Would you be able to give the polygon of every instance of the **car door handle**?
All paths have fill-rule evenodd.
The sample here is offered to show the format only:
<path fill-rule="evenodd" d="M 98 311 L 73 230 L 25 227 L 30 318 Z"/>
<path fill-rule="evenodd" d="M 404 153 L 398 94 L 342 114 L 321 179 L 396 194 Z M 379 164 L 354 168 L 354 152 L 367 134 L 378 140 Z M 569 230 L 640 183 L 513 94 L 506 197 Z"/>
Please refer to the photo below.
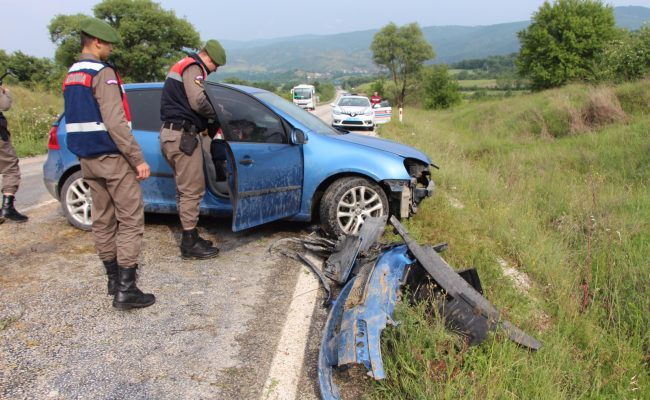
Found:
<path fill-rule="evenodd" d="M 243 165 L 250 165 L 254 163 L 253 159 L 249 158 L 244 158 L 239 160 L 239 163 Z"/>

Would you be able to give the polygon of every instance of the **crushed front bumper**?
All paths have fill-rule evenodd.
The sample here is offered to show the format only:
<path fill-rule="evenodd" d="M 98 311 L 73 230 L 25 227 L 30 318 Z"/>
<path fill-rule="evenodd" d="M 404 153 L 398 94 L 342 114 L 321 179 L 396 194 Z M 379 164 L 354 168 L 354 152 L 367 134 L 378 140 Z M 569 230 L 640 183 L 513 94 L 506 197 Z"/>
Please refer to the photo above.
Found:
<path fill-rule="evenodd" d="M 353 240 L 344 240 L 326 262 L 325 274 L 337 282 L 345 284 L 331 308 L 324 330 L 319 354 L 318 369 L 321 398 L 325 400 L 340 400 L 340 393 L 334 381 L 333 369 L 353 364 L 362 364 L 367 368 L 369 376 L 375 379 L 386 378 L 381 355 L 381 334 L 388 324 L 394 325 L 393 312 L 402 292 L 402 286 L 411 286 L 411 293 L 434 293 L 420 288 L 434 288 L 440 296 L 442 309 L 447 324 L 467 338 L 469 344 L 480 344 L 487 336 L 487 332 L 500 329 L 513 341 L 525 348 L 536 350 L 541 347 L 541 343 L 504 319 L 493 305 L 483 297 L 478 274 L 465 274 L 454 271 L 437 253 L 445 249 L 446 245 L 421 246 L 411 238 L 394 216 L 389 221 L 405 242 L 401 245 L 394 245 L 370 251 L 383 230 L 380 225 L 360 232 Z M 385 224 L 386 219 L 370 220 L 374 224 Z"/>
<path fill-rule="evenodd" d="M 413 177 L 410 181 L 398 180 L 388 180 L 384 182 L 388 187 L 390 196 L 391 214 L 404 218 L 408 218 L 413 214 L 417 213 L 418 207 L 421 201 L 428 197 L 431 197 L 435 189 L 435 184 L 428 176 L 423 174 L 423 176 L 418 178 Z"/>

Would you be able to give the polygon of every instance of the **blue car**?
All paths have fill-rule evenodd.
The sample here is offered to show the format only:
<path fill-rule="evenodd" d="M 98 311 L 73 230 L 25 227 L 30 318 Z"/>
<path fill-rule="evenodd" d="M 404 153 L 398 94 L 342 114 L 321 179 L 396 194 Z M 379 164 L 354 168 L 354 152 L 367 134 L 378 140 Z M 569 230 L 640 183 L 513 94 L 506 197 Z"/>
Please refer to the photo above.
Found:
<path fill-rule="evenodd" d="M 275 94 L 258 88 L 206 81 L 205 90 L 217 113 L 222 130 L 213 139 L 206 135 L 201 135 L 206 185 L 206 193 L 201 204 L 201 215 L 232 217 L 232 231 L 238 231 L 279 219 L 299 221 L 319 220 L 326 233 L 335 236 L 357 232 L 367 216 L 395 215 L 405 219 L 416 211 L 419 203 L 433 192 L 434 185 L 430 178 L 431 161 L 428 156 L 411 147 L 383 139 L 336 130 L 308 112 Z M 161 83 L 125 84 L 131 110 L 133 132 L 151 169 L 151 178 L 141 183 L 146 213 L 177 213 L 175 198 L 176 190 L 172 169 L 162 155 L 159 144 Z M 70 224 L 89 231 L 92 221 L 90 191 L 82 177 L 78 158 L 67 149 L 65 115 L 61 115 L 50 131 L 48 157 L 44 165 L 44 182 L 49 192 L 61 202 L 63 211 Z"/>

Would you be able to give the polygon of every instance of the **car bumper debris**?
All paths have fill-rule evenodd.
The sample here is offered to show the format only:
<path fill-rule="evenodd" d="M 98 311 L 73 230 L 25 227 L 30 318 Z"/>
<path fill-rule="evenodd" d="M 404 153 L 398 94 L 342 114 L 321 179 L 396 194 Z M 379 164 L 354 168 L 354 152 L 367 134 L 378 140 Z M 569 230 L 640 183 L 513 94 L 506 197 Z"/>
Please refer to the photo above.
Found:
<path fill-rule="evenodd" d="M 334 381 L 334 370 L 354 364 L 364 365 L 371 377 L 378 380 L 386 377 L 381 356 L 381 332 L 389 325 L 396 325 L 392 315 L 404 288 L 408 286 L 412 301 L 436 298 L 443 316 L 448 327 L 464 336 L 469 345 L 478 345 L 493 331 L 500 329 L 513 341 L 523 347 L 533 350 L 541 349 L 541 343 L 501 317 L 498 311 L 482 294 L 482 287 L 476 269 L 470 269 L 459 272 L 453 270 L 438 253 L 446 249 L 446 243 L 430 246 L 421 246 L 409 236 L 405 229 L 393 215 L 389 222 L 405 242 L 382 247 L 378 242 L 386 226 L 387 218 L 368 218 L 357 235 L 341 236 L 337 242 L 326 240 L 316 241 L 312 238 L 303 242 L 304 247 L 316 251 L 323 255 L 331 251 L 322 274 L 313 262 L 307 263 L 313 271 L 318 274 L 328 293 L 328 301 L 331 290 L 325 276 L 342 287 L 337 297 L 333 302 L 323 331 L 318 362 L 318 370 L 321 398 L 325 400 L 340 399 L 340 392 Z M 293 257 L 305 261 L 302 257 Z"/>
<path fill-rule="evenodd" d="M 425 186 L 420 185 L 417 180 L 414 178 L 409 181 L 390 180 L 385 182 L 388 188 L 391 199 L 391 205 L 394 205 L 390 212 L 394 215 L 398 215 L 401 218 L 408 218 L 413 214 L 417 213 L 418 205 L 427 197 L 431 197 L 435 189 L 435 183 L 431 180 L 427 180 Z"/>

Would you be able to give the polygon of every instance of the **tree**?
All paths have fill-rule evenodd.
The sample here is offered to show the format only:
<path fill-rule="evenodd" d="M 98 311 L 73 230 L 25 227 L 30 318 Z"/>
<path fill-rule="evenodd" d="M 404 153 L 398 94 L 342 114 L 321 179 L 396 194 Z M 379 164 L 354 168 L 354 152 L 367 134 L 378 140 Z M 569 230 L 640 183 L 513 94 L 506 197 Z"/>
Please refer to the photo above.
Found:
<path fill-rule="evenodd" d="M 83 14 L 77 14 L 73 15 L 58 15 L 54 17 L 48 26 L 51 42 L 58 46 L 55 52 L 55 62 L 62 67 L 66 68 L 76 61 L 79 55 L 81 48 L 79 35 L 80 29 L 80 21 L 88 17 Z"/>
<path fill-rule="evenodd" d="M 381 76 L 371 84 L 371 92 L 377 92 L 380 97 L 386 97 L 385 94 L 386 90 L 385 85 L 386 81 L 385 77 Z"/>
<path fill-rule="evenodd" d="M 424 104 L 426 108 L 432 108 L 437 109 L 444 108 L 448 108 L 460 102 L 461 100 L 458 83 L 449 76 L 447 65 L 434 65 L 423 70 L 424 92 Z"/>
<path fill-rule="evenodd" d="M 165 79 L 168 68 L 182 56 L 184 48 L 198 48 L 201 44 L 199 34 L 187 20 L 176 17 L 175 12 L 163 10 L 160 5 L 149 0 L 104 0 L 93 8 L 94 16 L 107 22 L 118 31 L 120 38 L 111 56 L 125 80 L 146 82 Z M 87 16 L 81 14 L 67 16 L 58 14 L 51 22 L 48 28 L 52 42 L 58 45 L 55 57 L 57 63 L 67 67 L 76 60 L 80 49 L 79 32 L 80 21 Z"/>
<path fill-rule="evenodd" d="M 54 89 L 60 87 L 63 77 L 63 70 L 59 68 L 48 58 L 40 58 L 28 55 L 19 50 L 8 56 L 4 51 L 0 51 L 0 75 L 9 69 L 12 73 L 11 77 L 19 82 L 26 87 L 33 87 L 38 84 L 41 88 Z"/>
<path fill-rule="evenodd" d="M 316 81 L 312 84 L 316 87 L 315 88 L 318 99 L 319 102 L 323 102 L 328 101 L 334 99 L 336 92 L 335 86 L 331 83 L 327 82 Z"/>
<path fill-rule="evenodd" d="M 591 79 L 596 73 L 595 66 L 607 44 L 615 35 L 615 21 L 612 7 L 604 4 L 599 0 L 555 0 L 553 4 L 546 1 L 533 16 L 531 26 L 517 34 L 522 46 L 516 63 L 520 74 L 531 79 L 533 89 L 537 90 L 560 86 L 572 81 Z"/>
<path fill-rule="evenodd" d="M 599 64 L 600 80 L 621 82 L 622 81 L 631 81 L 641 78 L 650 72 L 650 27 L 642 27 L 639 31 L 631 32 L 621 29 L 618 37 L 609 43 L 604 52 Z"/>
<path fill-rule="evenodd" d="M 373 60 L 377 65 L 384 66 L 389 70 L 397 91 L 395 98 L 398 107 L 403 107 L 407 92 L 407 87 L 418 75 L 424 62 L 434 58 L 435 54 L 431 45 L 426 41 L 418 24 L 414 23 L 399 27 L 393 23 L 389 23 L 374 36 L 371 48 L 373 55 Z"/>

